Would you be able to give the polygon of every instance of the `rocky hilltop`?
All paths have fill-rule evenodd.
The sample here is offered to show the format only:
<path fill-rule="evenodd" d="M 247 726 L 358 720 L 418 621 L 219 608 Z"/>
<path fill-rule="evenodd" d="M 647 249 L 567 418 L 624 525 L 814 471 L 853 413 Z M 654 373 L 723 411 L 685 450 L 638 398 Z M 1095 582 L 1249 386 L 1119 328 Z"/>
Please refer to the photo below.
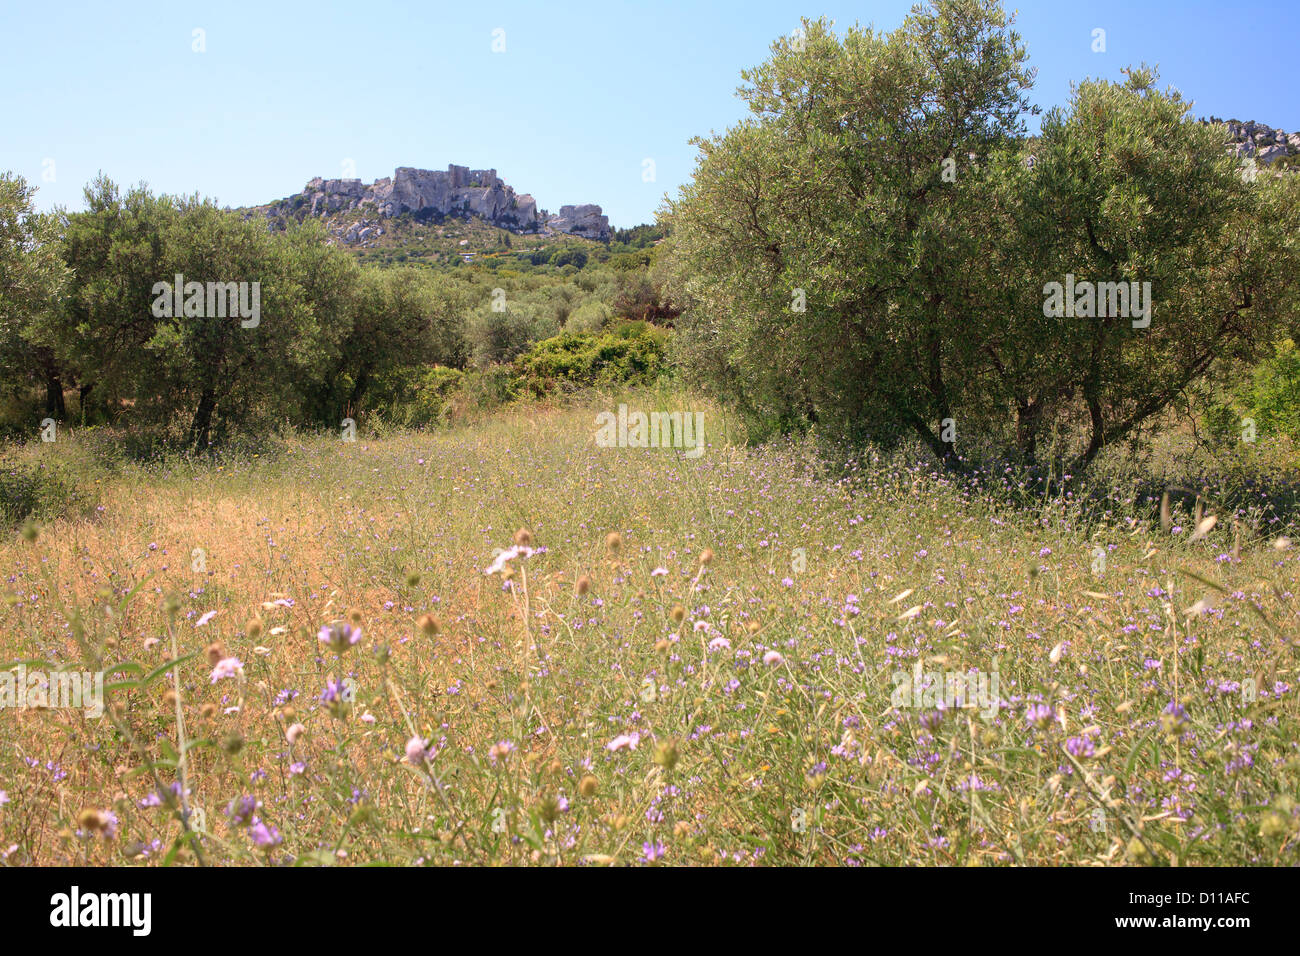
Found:
<path fill-rule="evenodd" d="M 1300 152 L 1300 132 L 1287 133 L 1285 130 L 1250 121 L 1243 122 L 1235 119 L 1221 120 L 1214 116 L 1204 122 L 1215 123 L 1226 126 L 1236 155 L 1242 159 L 1253 158 L 1259 166 L 1271 166 Z"/>
<path fill-rule="evenodd" d="M 446 171 L 399 167 L 392 177 L 386 177 L 366 186 L 360 179 L 312 179 L 300 194 L 251 210 L 248 215 L 260 214 L 271 220 L 302 219 L 308 216 L 327 219 L 330 231 L 345 244 L 363 244 L 384 234 L 383 220 L 410 213 L 417 221 L 440 220 L 447 217 L 476 216 L 500 228 L 522 233 L 567 234 L 602 241 L 610 237 L 609 221 L 598 204 L 564 205 L 554 216 L 539 208 L 531 194 L 519 194 L 496 175 L 495 169 L 475 170 L 450 164 Z M 340 217 L 344 212 L 358 215 Z"/>

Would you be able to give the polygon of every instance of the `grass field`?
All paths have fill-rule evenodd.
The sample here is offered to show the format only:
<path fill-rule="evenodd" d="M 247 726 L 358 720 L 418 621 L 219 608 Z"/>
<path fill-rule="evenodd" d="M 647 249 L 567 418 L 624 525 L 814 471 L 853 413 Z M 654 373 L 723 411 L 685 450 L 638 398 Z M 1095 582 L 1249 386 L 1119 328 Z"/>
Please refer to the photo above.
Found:
<path fill-rule="evenodd" d="M 118 463 L 100 473 L 96 511 L 0 539 L 0 658 L 33 671 L 105 671 L 106 712 L 98 719 L 70 707 L 7 709 L 0 725 L 0 852 L 7 863 L 528 864 L 1268 864 L 1297 862 L 1300 716 L 1296 690 L 1298 552 L 1272 530 L 1220 515 L 1212 530 L 1176 506 L 1164 531 L 1154 502 L 1120 492 L 1090 510 L 1059 499 L 1013 504 L 1015 488 L 977 491 L 898 460 L 827 470 L 808 446 L 743 447 L 718 411 L 705 406 L 707 453 L 596 446 L 592 409 L 519 409 L 472 427 L 344 442 L 336 436 L 288 440 L 219 462 Z M 75 434 L 25 455 L 89 456 Z M 519 542 L 535 550 L 486 575 L 499 550 Z"/>

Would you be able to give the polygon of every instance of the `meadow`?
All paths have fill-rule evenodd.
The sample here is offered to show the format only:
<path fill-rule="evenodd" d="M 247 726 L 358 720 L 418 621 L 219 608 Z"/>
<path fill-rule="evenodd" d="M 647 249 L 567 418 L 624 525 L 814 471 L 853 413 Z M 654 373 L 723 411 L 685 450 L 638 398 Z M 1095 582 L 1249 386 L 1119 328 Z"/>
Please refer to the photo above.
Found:
<path fill-rule="evenodd" d="M 1006 474 L 956 476 L 906 454 L 853 456 L 806 439 L 753 446 L 726 412 L 693 397 L 649 394 L 641 407 L 704 411 L 707 452 L 598 446 L 595 416 L 628 396 L 573 406 L 515 405 L 472 423 L 426 432 L 288 434 L 218 456 L 134 460 L 92 429 L 16 450 L 25 460 L 56 459 L 88 476 L 85 508 L 0 539 L 0 656 L 8 667 L 105 671 L 104 715 L 53 706 L 8 710 L 0 724 L 0 855 L 11 864 L 499 865 L 1287 864 L 1297 862 L 1300 707 L 1295 690 L 1299 616 L 1294 529 L 1247 500 L 1228 509 L 1097 479 L 1091 489 L 1039 496 Z"/>

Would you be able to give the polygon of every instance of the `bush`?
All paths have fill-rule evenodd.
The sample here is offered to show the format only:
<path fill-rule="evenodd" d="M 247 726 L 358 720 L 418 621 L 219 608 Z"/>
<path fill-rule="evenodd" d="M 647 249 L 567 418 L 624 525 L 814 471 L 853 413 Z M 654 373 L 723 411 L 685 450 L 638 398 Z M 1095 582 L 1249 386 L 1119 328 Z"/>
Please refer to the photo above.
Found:
<path fill-rule="evenodd" d="M 1202 420 L 1208 432 L 1221 441 L 1238 439 L 1244 432 L 1247 418 L 1253 422 L 1259 437 L 1285 436 L 1295 441 L 1300 441 L 1300 350 L 1292 339 L 1284 339 L 1275 345 L 1273 353 L 1255 366 L 1253 373 L 1241 385 L 1211 404 L 1202 415 Z"/>
<path fill-rule="evenodd" d="M 518 361 L 519 369 L 530 390 L 536 394 L 543 394 L 557 387 L 569 389 L 616 385 L 647 385 L 653 383 L 663 370 L 668 334 L 645 323 L 625 323 L 612 331 L 600 332 L 568 332 L 539 342 Z"/>
<path fill-rule="evenodd" d="M 29 518 L 52 519 L 83 510 L 92 500 L 92 496 L 84 491 L 73 469 L 68 463 L 60 461 L 23 461 L 10 458 L 0 460 L 0 523 L 13 527 Z"/>
<path fill-rule="evenodd" d="M 446 423 L 452 409 L 452 397 L 460 388 L 466 373 L 456 369 L 436 365 L 428 368 L 405 367 L 393 370 L 379 379 L 371 389 L 372 412 L 389 423 L 410 427 L 423 427 Z"/>

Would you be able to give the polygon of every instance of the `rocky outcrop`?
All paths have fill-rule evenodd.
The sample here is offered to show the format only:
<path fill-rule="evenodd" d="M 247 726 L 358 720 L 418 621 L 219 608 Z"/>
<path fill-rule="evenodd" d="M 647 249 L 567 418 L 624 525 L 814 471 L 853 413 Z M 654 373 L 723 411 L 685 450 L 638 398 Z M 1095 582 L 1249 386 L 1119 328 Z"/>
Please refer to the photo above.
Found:
<path fill-rule="evenodd" d="M 312 179 L 300 193 L 256 210 L 270 219 L 316 217 L 323 218 L 354 210 L 371 213 L 374 217 L 330 228 L 337 238 L 346 243 L 365 243 L 383 234 L 381 220 L 409 213 L 419 217 L 475 216 L 501 228 L 519 232 L 560 232 L 598 240 L 609 239 L 609 223 L 598 205 L 563 206 L 558 216 L 547 216 L 530 194 L 519 194 L 497 176 L 495 169 L 475 170 L 450 164 L 446 171 L 399 167 L 394 174 L 366 186 L 360 179 Z"/>
<path fill-rule="evenodd" d="M 551 230 L 596 239 L 604 240 L 609 238 L 609 226 L 608 217 L 602 214 L 600 205 L 586 204 L 582 205 L 566 205 L 561 207 L 558 215 L 550 216 L 546 224 Z"/>
<path fill-rule="evenodd" d="M 1233 119 L 1225 120 L 1212 117 L 1202 122 L 1221 124 L 1226 127 L 1230 138 L 1230 148 L 1241 160 L 1253 158 L 1259 166 L 1272 165 L 1283 158 L 1300 153 L 1300 131 L 1289 134 L 1284 130 L 1251 121 L 1243 122 Z"/>

